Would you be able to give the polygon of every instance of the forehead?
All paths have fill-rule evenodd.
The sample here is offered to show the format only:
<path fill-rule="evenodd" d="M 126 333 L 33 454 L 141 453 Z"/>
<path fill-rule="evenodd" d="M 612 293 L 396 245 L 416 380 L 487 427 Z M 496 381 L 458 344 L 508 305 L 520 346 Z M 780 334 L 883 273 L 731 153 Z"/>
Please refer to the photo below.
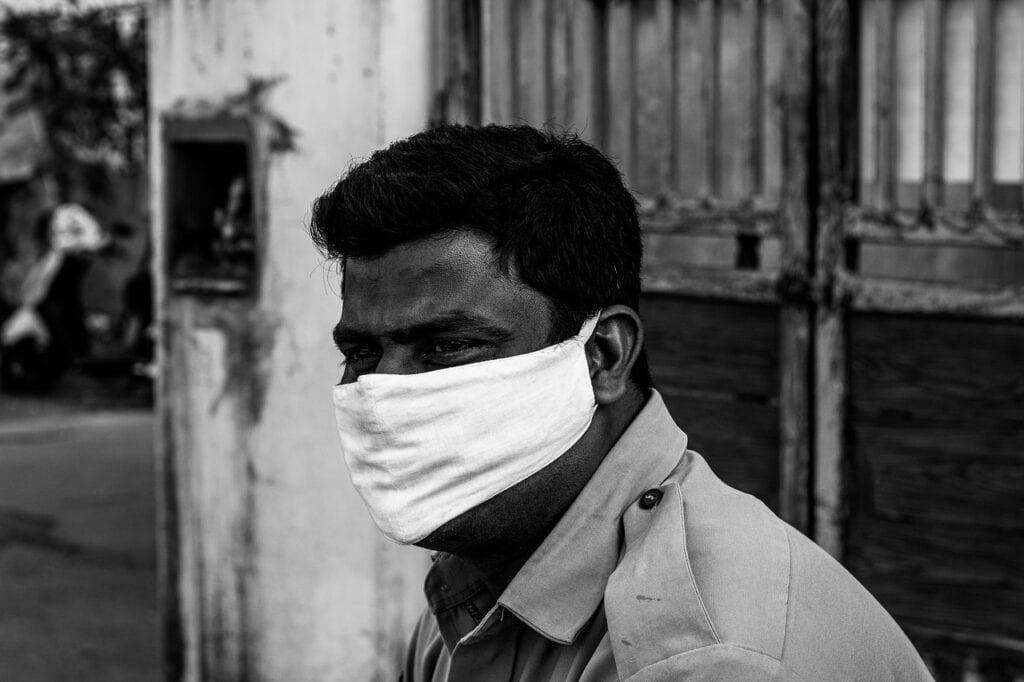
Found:
<path fill-rule="evenodd" d="M 490 243 L 485 236 L 470 231 L 459 231 L 446 236 L 401 245 L 381 256 L 373 258 L 351 258 L 346 262 L 342 317 L 343 324 L 376 331 L 404 328 L 453 311 L 470 312 L 493 321 L 515 323 L 539 305 L 546 312 L 546 298 L 497 266 Z"/>

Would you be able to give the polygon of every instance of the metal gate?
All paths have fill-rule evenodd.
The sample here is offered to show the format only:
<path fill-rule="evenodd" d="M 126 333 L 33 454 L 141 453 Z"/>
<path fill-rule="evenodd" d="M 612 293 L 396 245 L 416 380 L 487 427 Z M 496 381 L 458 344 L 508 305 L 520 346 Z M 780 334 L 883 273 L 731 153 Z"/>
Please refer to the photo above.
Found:
<path fill-rule="evenodd" d="M 820 196 L 818 200 L 818 277 L 822 288 L 816 308 L 815 397 L 817 405 L 814 492 L 819 540 L 843 561 L 885 605 L 918 644 L 940 679 L 1020 679 L 1024 674 L 1024 408 L 1024 106 L 1024 0 L 866 0 L 855 5 L 827 2 L 818 9 Z"/>
<path fill-rule="evenodd" d="M 1024 244 L 1024 178 L 1006 170 L 1018 160 L 1024 176 L 1024 0 L 686 0 L 435 0 L 435 117 L 440 121 L 522 123 L 578 132 L 614 158 L 640 201 L 645 240 L 643 315 L 655 382 L 693 443 L 725 480 L 758 496 L 849 566 L 900 620 L 942 677 L 1017 671 L 1024 651 L 1024 565 L 1024 325 L 1024 260 L 1011 250 Z M 964 134 L 972 159 L 964 171 Z M 1019 146 L 1020 156 L 1007 153 L 1002 144 Z"/>

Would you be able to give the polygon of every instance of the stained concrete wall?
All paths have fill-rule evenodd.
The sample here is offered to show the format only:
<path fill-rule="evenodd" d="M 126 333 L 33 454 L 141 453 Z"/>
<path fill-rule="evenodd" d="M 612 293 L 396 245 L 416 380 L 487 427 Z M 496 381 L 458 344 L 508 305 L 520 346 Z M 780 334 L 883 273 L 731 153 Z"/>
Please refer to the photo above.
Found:
<path fill-rule="evenodd" d="M 380 539 L 347 479 L 334 431 L 330 394 L 339 367 L 329 330 L 340 314 L 337 278 L 312 247 L 305 230 L 311 199 L 330 185 L 348 165 L 384 143 L 421 129 L 427 120 L 429 3 L 404 0 L 157 0 L 151 7 L 152 207 L 162 352 L 159 406 L 162 417 L 159 453 L 165 645 L 169 680 L 364 680 L 397 678 L 396 662 L 423 599 L 421 589 L 427 559 L 419 550 L 400 549 Z M 265 243 L 257 296 L 233 300 L 172 294 L 166 273 L 167 232 L 162 115 L 199 117 L 226 111 L 259 117 L 271 138 L 259 163 Z"/>

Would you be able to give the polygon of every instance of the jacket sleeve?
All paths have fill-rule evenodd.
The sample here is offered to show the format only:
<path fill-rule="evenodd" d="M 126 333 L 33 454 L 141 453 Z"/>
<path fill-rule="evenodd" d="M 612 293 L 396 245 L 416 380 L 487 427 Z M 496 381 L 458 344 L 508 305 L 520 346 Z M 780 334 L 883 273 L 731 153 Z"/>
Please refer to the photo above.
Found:
<path fill-rule="evenodd" d="M 730 644 L 714 644 L 676 655 L 645 667 L 629 678 L 628 682 L 667 682 L 679 680 L 691 680 L 705 682 L 720 682 L 735 681 L 739 682 L 797 680 L 802 680 L 779 661 L 763 653 Z"/>

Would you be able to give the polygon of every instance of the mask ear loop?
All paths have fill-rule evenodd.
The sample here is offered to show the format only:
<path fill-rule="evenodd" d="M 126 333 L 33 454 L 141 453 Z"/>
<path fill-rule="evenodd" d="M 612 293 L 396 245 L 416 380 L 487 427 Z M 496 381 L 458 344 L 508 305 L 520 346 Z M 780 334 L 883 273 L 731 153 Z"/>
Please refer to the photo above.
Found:
<path fill-rule="evenodd" d="M 571 344 L 577 344 L 582 347 L 590 340 L 594 333 L 599 320 L 599 314 L 585 319 L 578 333 L 542 350 L 561 348 Z"/>
<path fill-rule="evenodd" d="M 579 332 L 575 338 L 584 344 L 593 336 L 600 319 L 600 313 L 586 319 L 583 323 Z"/>

